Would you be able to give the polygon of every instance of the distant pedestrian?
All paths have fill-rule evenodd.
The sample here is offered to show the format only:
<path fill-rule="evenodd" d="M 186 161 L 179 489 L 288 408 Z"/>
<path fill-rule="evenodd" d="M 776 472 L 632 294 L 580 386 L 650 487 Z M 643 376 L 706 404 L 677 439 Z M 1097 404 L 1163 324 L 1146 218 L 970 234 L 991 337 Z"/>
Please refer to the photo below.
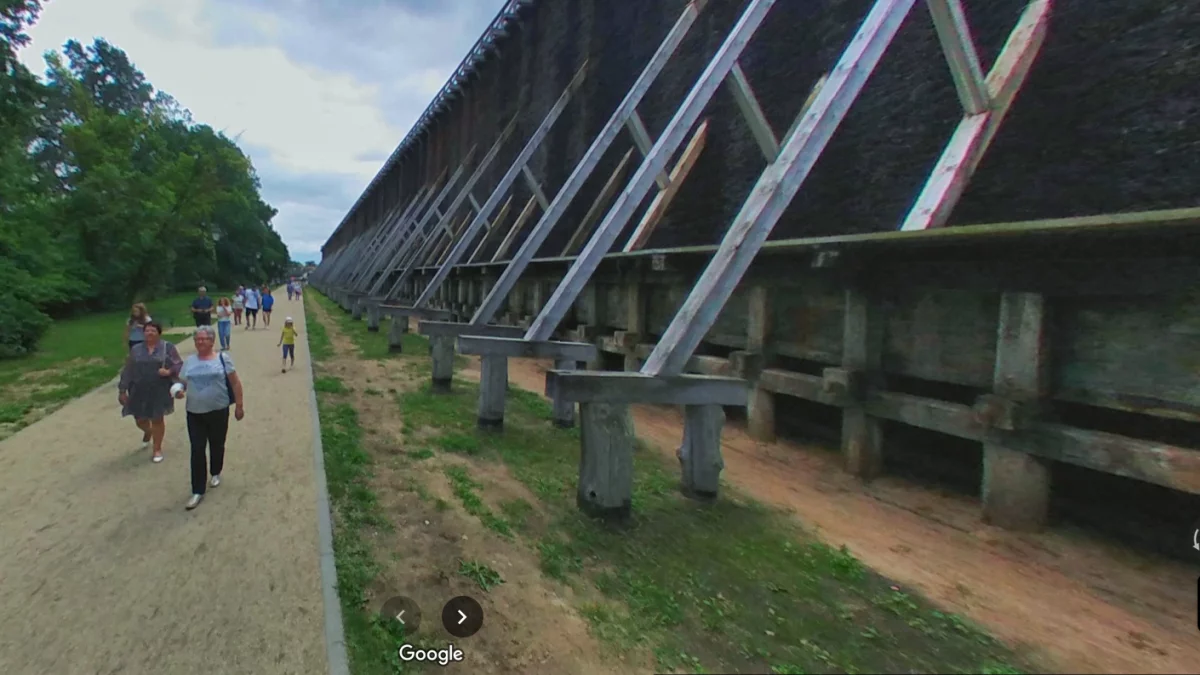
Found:
<path fill-rule="evenodd" d="M 193 314 L 196 326 L 207 325 L 211 325 L 211 316 L 214 304 L 212 298 L 207 296 L 206 287 L 202 286 L 198 288 L 198 295 L 193 301 L 191 305 L 191 310 Z"/>
<path fill-rule="evenodd" d="M 294 278 L 288 280 L 288 282 L 286 286 L 286 290 L 289 302 L 294 299 L 294 289 L 295 282 Z"/>
<path fill-rule="evenodd" d="M 214 333 L 210 326 L 197 329 L 193 339 L 197 351 L 183 363 L 180 378 L 185 382 L 174 397 L 181 399 L 186 396 L 187 426 L 191 449 L 191 482 L 192 494 L 186 505 L 187 510 L 195 509 L 204 497 L 207 485 L 215 488 L 221 484 L 229 422 L 229 407 L 234 405 L 234 418 L 240 422 L 244 417 L 243 387 L 231 355 L 214 351 Z M 206 446 L 208 451 L 207 463 L 205 454 Z"/>
<path fill-rule="evenodd" d="M 144 342 L 144 326 L 153 319 L 148 313 L 146 306 L 142 303 L 136 303 L 132 305 L 130 317 L 125 328 L 125 339 L 127 343 L 127 348 L 132 349 L 134 345 Z"/>
<path fill-rule="evenodd" d="M 257 322 L 257 317 L 260 306 L 260 299 L 257 290 L 252 287 L 248 287 L 245 292 L 246 329 L 249 330 L 256 328 Z"/>
<path fill-rule="evenodd" d="M 274 298 L 269 286 L 263 286 L 261 294 L 261 304 L 264 323 L 264 327 L 270 327 L 270 322 L 271 314 L 274 302 Z"/>
<path fill-rule="evenodd" d="M 162 445 L 165 434 L 165 416 L 173 412 L 174 407 L 170 392 L 172 383 L 179 373 L 182 363 L 179 353 L 173 344 L 161 339 L 162 326 L 151 320 L 143 327 L 145 340 L 131 348 L 120 376 L 119 385 L 119 401 L 122 406 L 122 416 L 133 416 L 139 429 L 143 430 L 143 446 L 153 440 L 153 462 L 162 462 Z"/>
<path fill-rule="evenodd" d="M 239 286 L 232 298 L 233 320 L 233 325 L 241 325 L 244 308 L 244 287 Z"/>
<path fill-rule="evenodd" d="M 223 351 L 230 349 L 231 341 L 231 333 L 233 312 L 230 299 L 226 297 L 219 300 L 216 311 L 218 332 L 220 343 L 220 349 Z"/>
<path fill-rule="evenodd" d="M 282 365 L 281 372 L 286 373 L 288 368 L 290 357 L 290 365 L 294 368 L 295 346 L 296 336 L 299 334 L 294 325 L 293 318 L 289 316 L 285 318 L 285 323 L 281 333 L 280 341 L 277 346 L 282 346 Z"/>

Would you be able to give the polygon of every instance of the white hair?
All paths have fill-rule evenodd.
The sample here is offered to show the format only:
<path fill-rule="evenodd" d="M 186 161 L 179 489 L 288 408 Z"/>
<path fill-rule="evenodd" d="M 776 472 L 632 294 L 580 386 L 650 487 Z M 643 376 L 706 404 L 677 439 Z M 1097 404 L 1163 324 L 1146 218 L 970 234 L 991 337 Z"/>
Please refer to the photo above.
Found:
<path fill-rule="evenodd" d="M 203 325 L 196 327 L 194 337 L 202 333 L 206 333 L 209 337 L 215 341 L 217 337 L 216 330 L 210 325 Z"/>

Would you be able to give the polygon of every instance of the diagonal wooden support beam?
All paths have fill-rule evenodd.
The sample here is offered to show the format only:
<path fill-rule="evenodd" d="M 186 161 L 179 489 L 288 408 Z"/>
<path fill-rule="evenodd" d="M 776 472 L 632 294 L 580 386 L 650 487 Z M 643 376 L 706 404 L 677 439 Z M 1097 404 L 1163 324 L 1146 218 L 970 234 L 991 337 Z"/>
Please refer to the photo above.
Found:
<path fill-rule="evenodd" d="M 746 75 L 739 64 L 735 64 L 727 81 L 729 87 L 740 110 L 764 156 L 768 162 L 773 162 L 778 156 L 780 147 L 779 142 L 763 112 Z"/>
<path fill-rule="evenodd" d="M 523 165 L 521 168 L 522 176 L 543 210 L 549 208 L 549 201 L 540 183 L 534 175 L 528 165 Z"/>
<path fill-rule="evenodd" d="M 501 208 L 499 213 L 492 221 L 467 262 L 472 263 L 476 262 L 479 257 L 486 248 L 487 244 L 492 241 L 493 237 L 502 231 L 512 206 L 515 195 L 510 195 Z"/>
<path fill-rule="evenodd" d="M 630 148 L 621 159 L 600 191 L 563 249 L 561 255 L 565 257 L 571 254 L 581 246 L 590 232 L 592 226 L 600 217 L 621 185 L 621 181 L 632 157 L 635 148 Z"/>
<path fill-rule="evenodd" d="M 527 338 L 533 340 L 544 340 L 550 337 L 638 207 L 657 176 L 678 148 L 738 59 L 774 4 L 774 0 L 752 0 L 708 64 L 667 126 L 662 135 L 564 277 L 530 327 Z"/>
<path fill-rule="evenodd" d="M 471 319 L 473 324 L 490 322 L 525 269 L 536 254 L 621 131 L 625 122 L 633 113 L 697 19 L 708 0 L 692 0 L 684 8 L 676 22 L 660 44 L 656 51 L 558 192 L 550 205 L 518 249 L 513 258 Z"/>
<path fill-rule="evenodd" d="M 491 263 L 501 261 L 527 222 L 532 217 L 537 205 L 536 196 L 530 196 L 522 210 L 512 225 L 491 259 Z"/>
<path fill-rule="evenodd" d="M 900 229 L 906 231 L 943 227 L 961 197 L 1025 80 L 1044 40 L 1051 7 L 1051 0 L 1033 0 L 1026 8 L 987 77 L 986 92 L 991 102 L 989 110 L 975 114 L 968 113 L 960 123 L 947 145 Z"/>
<path fill-rule="evenodd" d="M 653 141 L 648 130 L 638 114 L 635 110 L 628 117 L 626 124 L 637 148 L 644 156 L 648 156 L 652 150 L 653 146 Z M 667 175 L 664 171 L 659 171 L 655 177 L 655 181 L 658 185 L 660 189 L 666 189 L 669 184 L 669 179 Z"/>
<path fill-rule="evenodd" d="M 969 115 L 982 113 L 989 108 L 989 97 L 978 54 L 971 35 L 961 0 L 925 0 L 930 12 L 961 101 L 964 111 Z"/>
<path fill-rule="evenodd" d="M 624 247 L 624 252 L 630 252 L 641 249 L 649 239 L 657 225 L 664 215 L 698 159 L 705 146 L 709 124 L 706 119 L 696 130 L 677 163 L 671 172 L 667 188 L 660 191 L 651 204 L 643 218 Z"/>
<path fill-rule="evenodd" d="M 453 266 L 459 263 L 487 217 L 510 191 L 518 175 L 525 175 L 537 189 L 533 192 L 541 200 L 546 199 L 526 165 L 540 146 L 564 111 L 572 98 L 582 85 L 588 72 L 588 62 L 584 61 L 558 99 L 544 117 L 541 123 L 512 162 L 509 169 L 499 182 L 477 216 L 465 229 L 463 235 L 455 241 L 448 256 L 419 298 L 415 302 L 415 306 L 423 306 L 444 281 Z"/>
<path fill-rule="evenodd" d="M 352 287 L 354 291 L 365 291 L 394 248 L 395 242 L 401 237 L 406 224 L 415 214 L 420 213 L 433 191 L 436 181 L 421 188 L 398 218 L 390 225 L 387 234 L 373 254 L 367 258 L 363 266 L 363 273 L 353 280 Z M 439 182 L 442 176 L 438 176 Z"/>
<path fill-rule="evenodd" d="M 476 150 L 474 146 L 464 160 L 456 169 L 447 182 L 428 205 L 418 218 L 416 215 L 406 223 L 396 242 L 394 251 L 386 261 L 376 279 L 368 291 L 369 295 L 374 296 L 379 294 L 388 280 L 390 273 L 407 257 L 410 250 L 430 221 L 438 212 L 440 205 L 452 192 L 467 169 Z"/>
<path fill-rule="evenodd" d="M 877 0 L 843 53 L 825 85 L 786 141 L 777 160 L 763 172 L 710 262 L 642 368 L 641 373 L 651 376 L 673 376 L 681 373 L 780 217 L 795 196 L 868 79 L 916 0 Z"/>
<path fill-rule="evenodd" d="M 482 177 L 516 128 L 516 124 L 521 115 L 519 109 L 512 117 L 475 170 L 446 210 L 441 220 L 443 222 L 455 215 L 477 183 Z M 386 297 L 393 297 L 399 289 L 403 287 L 415 270 L 415 266 L 410 264 L 404 268 L 390 290 L 386 293 Z M 416 252 L 412 258 L 413 262 L 424 259 L 429 248 L 435 240 L 433 236 L 427 236 L 416 248 Z M 430 231 L 435 232 L 443 225 L 439 224 Z M 422 231 L 419 227 L 418 232 Z"/>

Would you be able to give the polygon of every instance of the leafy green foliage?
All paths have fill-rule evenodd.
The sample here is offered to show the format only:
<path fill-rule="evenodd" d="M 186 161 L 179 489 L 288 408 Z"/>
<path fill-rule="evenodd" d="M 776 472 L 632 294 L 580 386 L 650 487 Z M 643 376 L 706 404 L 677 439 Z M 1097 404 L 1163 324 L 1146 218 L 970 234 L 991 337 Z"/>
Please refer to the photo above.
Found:
<path fill-rule="evenodd" d="M 136 301 L 148 301 L 200 285 L 228 287 L 281 280 L 293 266 L 286 247 L 270 223 L 277 211 L 261 200 L 259 179 L 249 158 L 224 134 L 193 122 L 190 113 L 165 92 L 157 91 L 122 50 L 100 38 L 88 46 L 70 39 L 59 53 L 47 53 L 48 71 L 41 80 L 16 60 L 16 50 L 28 44 L 25 29 L 37 19 L 42 0 L 0 0 L 0 318 L 0 360 L 32 353 L 53 319 L 87 311 L 123 309 Z"/>

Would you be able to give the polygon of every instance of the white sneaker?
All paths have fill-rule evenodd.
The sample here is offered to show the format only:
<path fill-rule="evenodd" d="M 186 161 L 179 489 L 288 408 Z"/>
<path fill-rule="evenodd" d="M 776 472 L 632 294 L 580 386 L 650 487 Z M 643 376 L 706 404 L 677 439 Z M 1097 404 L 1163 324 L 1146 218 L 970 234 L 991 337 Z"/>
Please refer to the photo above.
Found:
<path fill-rule="evenodd" d="M 197 507 L 203 498 L 203 495 L 199 494 L 193 494 L 189 500 L 186 505 L 186 510 L 191 510 Z"/>
<path fill-rule="evenodd" d="M 219 475 L 212 475 L 210 482 L 210 487 L 218 487 L 221 483 L 221 479 Z"/>

